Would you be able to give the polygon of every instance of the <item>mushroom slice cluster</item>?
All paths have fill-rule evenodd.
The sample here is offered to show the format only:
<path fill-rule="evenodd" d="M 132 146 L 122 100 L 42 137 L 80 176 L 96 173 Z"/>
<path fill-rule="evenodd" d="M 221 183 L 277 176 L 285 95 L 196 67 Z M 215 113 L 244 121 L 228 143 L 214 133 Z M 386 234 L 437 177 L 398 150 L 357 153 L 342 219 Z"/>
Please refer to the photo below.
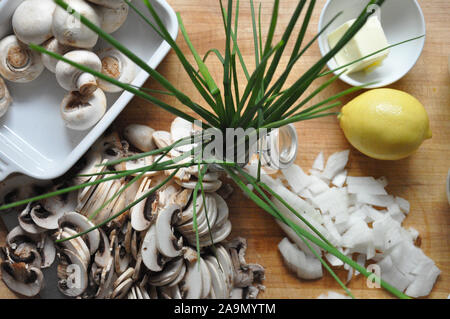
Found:
<path fill-rule="evenodd" d="M 38 294 L 43 284 L 43 276 L 40 269 L 48 267 L 56 260 L 58 280 L 55 284 L 62 293 L 69 297 L 106 299 L 115 298 L 145 299 L 220 298 L 254 298 L 262 288 L 260 284 L 264 276 L 264 268 L 255 264 L 247 264 L 244 257 L 246 248 L 246 240 L 225 241 L 231 230 L 228 206 L 223 198 L 214 192 L 198 193 L 194 203 L 192 188 L 186 188 L 179 184 L 185 179 L 191 181 L 198 176 L 198 167 L 187 167 L 183 175 L 179 175 L 155 192 L 149 191 L 168 177 L 166 172 L 155 173 L 151 176 L 143 175 L 139 180 L 125 188 L 131 177 L 108 181 L 83 188 L 67 196 L 59 196 L 39 201 L 17 209 L 19 225 L 8 234 L 5 247 L 0 248 L 1 266 L 4 281 L 14 291 L 29 296 Z M 96 181 L 102 176 L 109 177 L 111 170 L 120 170 L 143 166 L 143 162 L 107 165 L 110 161 L 137 154 L 129 151 L 129 145 L 116 133 L 112 131 L 99 140 L 68 176 L 74 176 L 67 184 L 72 185 Z M 5 203 L 15 200 L 26 193 L 26 197 L 35 192 L 32 188 L 24 187 L 9 193 L 4 199 Z M 204 178 L 204 184 L 219 180 L 218 173 L 208 171 Z M 118 217 L 109 219 L 146 194 L 146 198 Z M 63 185 L 48 186 L 40 191 L 55 191 Z M 197 232 L 199 236 L 200 256 L 197 252 Z M 134 139 L 131 148 L 141 144 Z M 92 229 L 102 222 L 101 228 Z M 58 244 L 54 245 L 55 239 L 59 239 Z M 194 228 L 194 216 L 197 222 Z"/>
<path fill-rule="evenodd" d="M 229 212 L 227 204 L 220 196 L 215 193 L 205 194 L 205 198 L 201 197 L 197 197 L 197 205 L 196 218 L 197 228 L 194 227 L 193 203 L 182 212 L 182 223 L 177 224 L 176 228 L 191 245 L 196 245 L 196 237 L 198 232 L 200 247 L 205 247 L 213 244 L 211 240 L 216 244 L 226 239 L 231 232 L 231 223 L 228 219 Z"/>
<path fill-rule="evenodd" d="M 43 284 L 43 275 L 40 269 L 49 267 L 55 259 L 56 251 L 53 242 L 47 234 L 43 233 L 29 233 L 19 226 L 17 226 L 8 233 L 5 247 L 0 247 L 0 256 L 3 261 L 1 265 L 2 273 L 2 279 L 11 290 L 24 296 L 30 297 L 38 294 Z"/>
<path fill-rule="evenodd" d="M 41 270 L 38 268 L 30 266 L 22 262 L 16 263 L 5 261 L 1 263 L 2 279 L 9 288 L 13 291 L 24 296 L 28 297 L 32 297 L 38 295 L 42 287 L 44 282 L 44 278 Z"/>

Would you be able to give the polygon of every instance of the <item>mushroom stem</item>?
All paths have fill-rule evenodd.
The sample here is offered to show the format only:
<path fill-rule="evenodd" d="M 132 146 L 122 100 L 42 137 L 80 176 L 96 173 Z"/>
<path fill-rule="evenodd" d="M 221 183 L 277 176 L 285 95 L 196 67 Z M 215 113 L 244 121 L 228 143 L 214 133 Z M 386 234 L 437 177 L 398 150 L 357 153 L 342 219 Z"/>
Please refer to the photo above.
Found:
<path fill-rule="evenodd" d="M 97 88 L 97 83 L 96 79 L 92 74 L 88 73 L 83 73 L 78 77 L 77 82 L 77 86 L 80 93 L 84 96 L 93 94 L 94 92 Z"/>

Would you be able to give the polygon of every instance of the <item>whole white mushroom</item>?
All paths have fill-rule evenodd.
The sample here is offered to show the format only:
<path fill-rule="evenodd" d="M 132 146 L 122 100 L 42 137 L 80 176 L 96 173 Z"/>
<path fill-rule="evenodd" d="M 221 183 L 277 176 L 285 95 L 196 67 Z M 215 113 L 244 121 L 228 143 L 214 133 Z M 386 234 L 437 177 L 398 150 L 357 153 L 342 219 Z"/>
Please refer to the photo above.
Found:
<path fill-rule="evenodd" d="M 24 43 L 29 44 L 27 43 L 41 44 L 52 37 L 52 26 L 53 16 L 56 6 L 53 0 L 42 0 L 38 1 L 32 0 L 26 0 L 19 5 L 15 11 L 12 18 L 12 25 L 14 32 L 19 40 Z"/>
<path fill-rule="evenodd" d="M 118 50 L 114 48 L 106 48 L 108 49 L 103 49 L 97 52 L 102 64 L 101 72 L 106 75 L 115 79 L 123 83 L 129 84 L 134 80 L 135 76 L 135 67 L 134 63 Z M 99 87 L 103 89 L 104 91 L 114 93 L 123 91 L 121 90 L 123 89 L 119 87 L 101 79 L 98 80 Z"/>
<path fill-rule="evenodd" d="M 25 45 L 19 41 L 15 35 L 10 35 L 0 41 L 0 73 L 2 77 L 12 82 L 25 83 L 30 82 L 37 78 L 41 74 L 44 69 L 40 53 L 31 50 Z"/>
<path fill-rule="evenodd" d="M 47 51 L 59 54 L 60 55 L 64 55 L 69 52 L 75 49 L 74 48 L 60 43 L 59 42 L 56 38 L 52 38 L 48 40 L 42 45 Z M 46 54 L 42 54 L 42 60 L 44 65 L 47 69 L 53 73 L 57 72 L 56 71 L 56 65 L 60 61 Z"/>
<path fill-rule="evenodd" d="M 93 126 L 102 118 L 106 111 L 107 101 L 104 93 L 101 89 L 97 89 L 91 94 L 87 95 L 83 95 L 76 91 L 70 92 L 65 96 L 61 104 L 61 114 L 66 126 L 71 129 L 81 131 L 89 129 Z"/>
<path fill-rule="evenodd" d="M 104 31 L 108 33 L 112 33 L 116 31 L 123 25 L 127 18 L 129 10 L 129 7 L 124 1 L 120 6 L 116 7 L 97 6 L 96 9 L 100 19 L 101 23 L 101 27 Z"/>
<path fill-rule="evenodd" d="M 63 61 L 58 61 L 56 68 L 56 77 L 59 84 L 65 89 L 69 91 L 78 91 L 83 95 L 88 95 L 94 92 L 98 87 L 96 78 L 89 73 L 85 73 Z M 85 50 L 73 50 L 64 55 L 64 58 L 90 68 L 100 73 L 102 66 L 102 64 L 99 58 L 95 53 Z"/>
<path fill-rule="evenodd" d="M 54 12 L 52 28 L 54 35 L 61 44 L 67 45 L 75 47 L 88 49 L 94 47 L 98 40 L 98 35 L 83 24 L 81 22 L 78 16 L 73 12 L 69 12 L 58 6 Z M 82 0 L 66 0 L 66 3 L 76 12 L 85 17 L 93 23 L 98 26 L 101 24 L 100 19 L 94 7 Z"/>

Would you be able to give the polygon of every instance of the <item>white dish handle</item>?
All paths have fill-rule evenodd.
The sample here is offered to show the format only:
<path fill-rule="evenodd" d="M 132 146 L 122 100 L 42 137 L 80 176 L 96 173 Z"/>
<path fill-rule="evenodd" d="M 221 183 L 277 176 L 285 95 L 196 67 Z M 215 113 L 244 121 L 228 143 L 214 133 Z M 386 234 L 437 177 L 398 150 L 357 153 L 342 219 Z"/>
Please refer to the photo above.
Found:
<path fill-rule="evenodd" d="M 2 181 L 11 174 L 19 171 L 19 168 L 13 163 L 11 163 L 8 159 L 0 157 L 0 181 Z"/>

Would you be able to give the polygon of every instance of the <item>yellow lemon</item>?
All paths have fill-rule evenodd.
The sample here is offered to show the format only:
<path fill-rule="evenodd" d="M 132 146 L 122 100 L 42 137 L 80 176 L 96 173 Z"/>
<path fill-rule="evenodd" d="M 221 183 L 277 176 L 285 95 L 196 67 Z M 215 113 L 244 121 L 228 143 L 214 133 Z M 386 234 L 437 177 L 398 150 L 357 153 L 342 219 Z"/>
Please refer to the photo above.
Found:
<path fill-rule="evenodd" d="M 428 116 L 423 106 L 416 98 L 402 91 L 391 89 L 374 89 L 360 95 L 343 107 L 339 116 L 340 125 L 348 141 L 357 149 L 364 154 L 375 159 L 388 160 L 397 160 L 407 157 L 417 150 L 424 140 L 432 137 Z"/>

